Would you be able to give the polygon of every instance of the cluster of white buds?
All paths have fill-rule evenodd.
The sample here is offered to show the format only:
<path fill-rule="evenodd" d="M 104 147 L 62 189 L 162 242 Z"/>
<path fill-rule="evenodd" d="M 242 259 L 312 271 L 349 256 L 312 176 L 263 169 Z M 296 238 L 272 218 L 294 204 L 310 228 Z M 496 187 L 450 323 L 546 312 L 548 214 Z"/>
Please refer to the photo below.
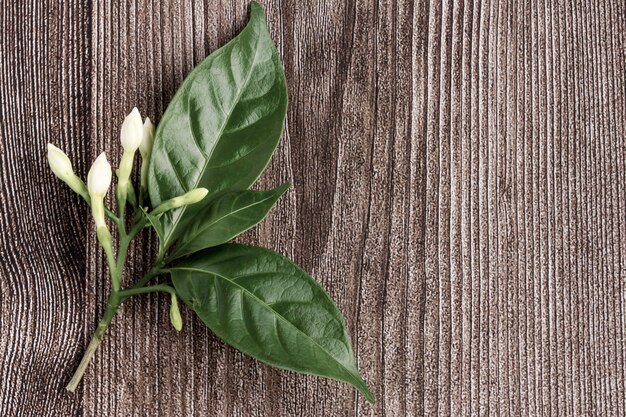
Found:
<path fill-rule="evenodd" d="M 55 175 L 90 203 L 99 241 L 106 250 L 111 250 L 111 235 L 105 221 L 104 198 L 110 187 L 112 179 L 112 169 L 104 152 L 97 157 L 89 171 L 87 178 L 87 185 L 74 173 L 71 161 L 65 153 L 52 144 L 48 144 L 48 162 Z M 117 173 L 118 180 L 116 193 L 119 209 L 119 221 L 124 221 L 124 208 L 128 200 L 134 203 L 134 192 L 130 179 L 135 154 L 138 149 L 142 157 L 141 172 L 141 191 L 140 196 L 144 197 L 147 190 L 147 172 L 156 129 L 148 117 L 143 122 L 138 109 L 134 108 L 129 115 L 125 118 L 121 128 L 120 137 L 123 153 Z M 204 188 L 197 188 L 177 197 L 165 201 L 152 211 L 152 215 L 158 215 L 170 210 L 199 202 L 207 195 L 208 190 Z"/>
<path fill-rule="evenodd" d="M 52 171 L 57 177 L 63 181 L 74 191 L 83 197 L 91 205 L 92 213 L 96 226 L 98 238 L 102 245 L 106 248 L 110 248 L 111 242 L 111 236 L 106 224 L 105 219 L 104 198 L 110 186 L 112 176 L 111 167 L 107 160 L 104 152 L 99 155 L 88 172 L 87 185 L 78 177 L 74 173 L 71 162 L 67 155 L 57 147 L 49 143 L 47 146 L 48 150 L 48 161 Z"/>
<path fill-rule="evenodd" d="M 103 245 L 110 246 L 110 234 L 105 221 L 104 198 L 111 184 L 112 176 L 112 170 L 104 152 L 97 157 L 89 171 L 87 178 L 87 185 L 74 173 L 71 161 L 65 153 L 52 144 L 48 144 L 48 162 L 54 174 L 90 203 L 99 239 Z M 118 171 L 118 199 L 122 200 L 121 205 L 125 204 L 127 198 L 133 191 L 129 181 L 132 170 L 134 155 L 136 151 L 140 149 L 143 161 L 146 166 L 141 181 L 145 184 L 147 172 L 147 166 L 154 136 L 154 127 L 148 118 L 144 123 L 138 110 L 134 108 L 129 115 L 125 118 L 121 128 L 120 137 L 121 144 L 124 150 Z"/>

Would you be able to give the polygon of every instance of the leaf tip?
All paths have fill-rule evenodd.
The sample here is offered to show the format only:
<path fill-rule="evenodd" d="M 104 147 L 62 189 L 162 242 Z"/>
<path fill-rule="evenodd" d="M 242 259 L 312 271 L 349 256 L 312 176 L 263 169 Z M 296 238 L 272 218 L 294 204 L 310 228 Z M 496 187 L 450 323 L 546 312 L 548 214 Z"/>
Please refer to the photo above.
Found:
<path fill-rule="evenodd" d="M 372 405 L 376 403 L 376 399 L 372 392 L 370 390 L 366 383 L 360 375 L 357 378 L 357 383 L 353 383 L 352 385 L 356 388 L 359 393 L 364 396 L 368 403 L 372 404 Z"/>
<path fill-rule="evenodd" d="M 260 15 L 264 16 L 264 11 L 261 5 L 257 2 L 253 0 L 253 1 L 250 2 L 250 5 L 251 17 L 255 15 L 256 14 L 262 14 Z"/>
<path fill-rule="evenodd" d="M 372 393 L 371 393 L 367 387 L 365 387 L 361 392 L 369 403 L 372 405 L 376 404 L 376 399 Z"/>
<path fill-rule="evenodd" d="M 277 189 L 281 195 L 285 193 L 292 185 L 290 182 L 286 182 L 277 187 Z"/>

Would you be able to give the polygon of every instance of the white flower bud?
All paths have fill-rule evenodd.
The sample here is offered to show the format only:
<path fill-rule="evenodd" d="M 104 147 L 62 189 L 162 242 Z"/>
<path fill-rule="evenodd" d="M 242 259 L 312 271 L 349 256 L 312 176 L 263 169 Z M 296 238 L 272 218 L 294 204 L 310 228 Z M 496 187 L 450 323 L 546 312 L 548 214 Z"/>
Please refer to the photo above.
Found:
<path fill-rule="evenodd" d="M 122 146 L 124 150 L 133 153 L 138 149 L 142 141 L 143 135 L 143 125 L 140 113 L 137 108 L 133 108 L 130 114 L 125 118 L 121 128 L 120 138 Z"/>
<path fill-rule="evenodd" d="M 143 133 L 142 140 L 139 146 L 139 150 L 142 156 L 145 160 L 150 154 L 152 148 L 154 137 L 155 130 L 154 126 L 149 118 L 146 118 L 143 127 Z"/>
<path fill-rule="evenodd" d="M 68 156 L 61 150 L 57 147 L 50 143 L 47 143 L 47 156 L 50 167 L 54 174 L 60 179 L 66 182 L 70 179 L 75 175 L 73 169 L 72 164 Z"/>
<path fill-rule="evenodd" d="M 102 200 L 105 194 L 106 194 L 111 183 L 112 175 L 111 167 L 107 160 L 104 152 L 102 152 L 94 162 L 88 174 L 87 181 L 87 188 L 92 199 L 98 199 Z"/>
<path fill-rule="evenodd" d="M 64 182 L 74 191 L 86 199 L 88 198 L 88 193 L 84 183 L 80 178 L 75 175 L 71 162 L 67 155 L 61 150 L 52 144 L 48 143 L 47 146 L 47 157 L 51 169 L 56 176 Z"/>
<path fill-rule="evenodd" d="M 148 171 L 149 164 L 154 138 L 155 130 L 154 126 L 149 118 L 146 118 L 143 127 L 143 137 L 139 149 L 142 158 L 140 172 L 140 191 L 139 195 L 140 200 L 143 200 L 147 193 Z"/>

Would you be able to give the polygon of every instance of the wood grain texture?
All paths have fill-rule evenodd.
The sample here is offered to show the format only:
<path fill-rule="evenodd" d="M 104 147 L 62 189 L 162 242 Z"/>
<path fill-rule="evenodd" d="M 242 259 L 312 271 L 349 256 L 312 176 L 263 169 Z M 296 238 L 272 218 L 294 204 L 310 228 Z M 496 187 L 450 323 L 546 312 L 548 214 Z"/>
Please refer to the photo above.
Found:
<path fill-rule="evenodd" d="M 379 401 L 373 407 L 340 383 L 273 370 L 225 346 L 187 311 L 181 335 L 169 327 L 167 298 L 156 294 L 124 304 L 76 395 L 63 391 L 103 310 L 108 291 L 107 272 L 86 207 L 47 171 L 44 143 L 51 141 L 69 152 L 80 175 L 102 149 L 117 163 L 119 128 L 124 115 L 134 106 L 157 121 L 185 75 L 208 54 L 233 37 L 248 20 L 245 1 L 69 1 L 2 2 L 0 52 L 0 359 L 0 416 L 418 416 L 422 415 L 557 416 L 626 416 L 626 128 L 626 4 L 614 0 L 583 2 L 410 1 L 270 0 L 263 2 L 271 31 L 284 62 L 291 101 L 284 138 L 258 188 L 273 187 L 286 180 L 295 184 L 265 222 L 239 240 L 269 247 L 293 258 L 320 281 L 344 312 L 361 369 Z M 149 267 L 156 243 L 146 234 L 131 248 L 126 284 Z"/>
<path fill-rule="evenodd" d="M 90 49 L 88 27 L 81 22 L 89 21 L 89 7 L 77 1 L 64 1 L 56 4 L 8 2 L 0 3 L 0 106 L 0 373 L 0 416 L 29 415 L 80 415 L 82 403 L 63 392 L 69 364 L 73 364 L 81 354 L 71 346 L 84 346 L 82 331 L 85 322 L 86 294 L 91 288 L 86 280 L 86 263 L 90 256 L 83 243 L 89 234 L 88 210 L 75 195 L 52 179 L 46 160 L 46 142 L 50 141 L 67 150 L 75 162 L 77 172 L 84 176 L 89 159 L 90 107 Z"/>

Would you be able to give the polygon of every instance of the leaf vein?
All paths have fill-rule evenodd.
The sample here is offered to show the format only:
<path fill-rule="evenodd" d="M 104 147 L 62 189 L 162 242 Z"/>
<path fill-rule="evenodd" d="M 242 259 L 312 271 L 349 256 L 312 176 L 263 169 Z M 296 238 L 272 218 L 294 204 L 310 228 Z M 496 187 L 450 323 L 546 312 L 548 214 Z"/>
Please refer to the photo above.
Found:
<path fill-rule="evenodd" d="M 227 117 L 221 127 L 219 132 L 216 137 L 221 137 L 224 130 L 233 114 L 237 101 L 238 101 L 250 80 L 256 66 L 259 47 L 260 37 L 257 36 L 254 50 L 255 52 L 254 56 L 244 83 L 241 86 L 230 109 Z M 164 247 L 168 247 L 169 241 L 172 235 L 176 229 L 183 216 L 188 206 L 183 206 L 178 216 L 174 221 L 165 238 L 165 242 Z M 203 177 L 210 160 L 217 145 L 214 145 L 202 168 L 198 177 L 198 181 Z"/>
<path fill-rule="evenodd" d="M 248 296 L 255 300 L 263 307 L 271 311 L 281 320 L 301 334 L 328 356 L 335 362 L 356 381 L 359 386 L 362 385 L 360 376 L 355 377 L 354 372 L 348 369 L 343 363 L 338 360 L 322 346 L 312 337 L 297 327 L 281 314 L 267 305 L 264 301 L 244 287 L 243 287 L 234 281 L 220 274 L 210 271 L 203 270 L 198 268 L 184 267 L 176 267 L 171 270 L 182 270 L 202 273 L 205 274 L 211 274 L 233 284 Z"/>

